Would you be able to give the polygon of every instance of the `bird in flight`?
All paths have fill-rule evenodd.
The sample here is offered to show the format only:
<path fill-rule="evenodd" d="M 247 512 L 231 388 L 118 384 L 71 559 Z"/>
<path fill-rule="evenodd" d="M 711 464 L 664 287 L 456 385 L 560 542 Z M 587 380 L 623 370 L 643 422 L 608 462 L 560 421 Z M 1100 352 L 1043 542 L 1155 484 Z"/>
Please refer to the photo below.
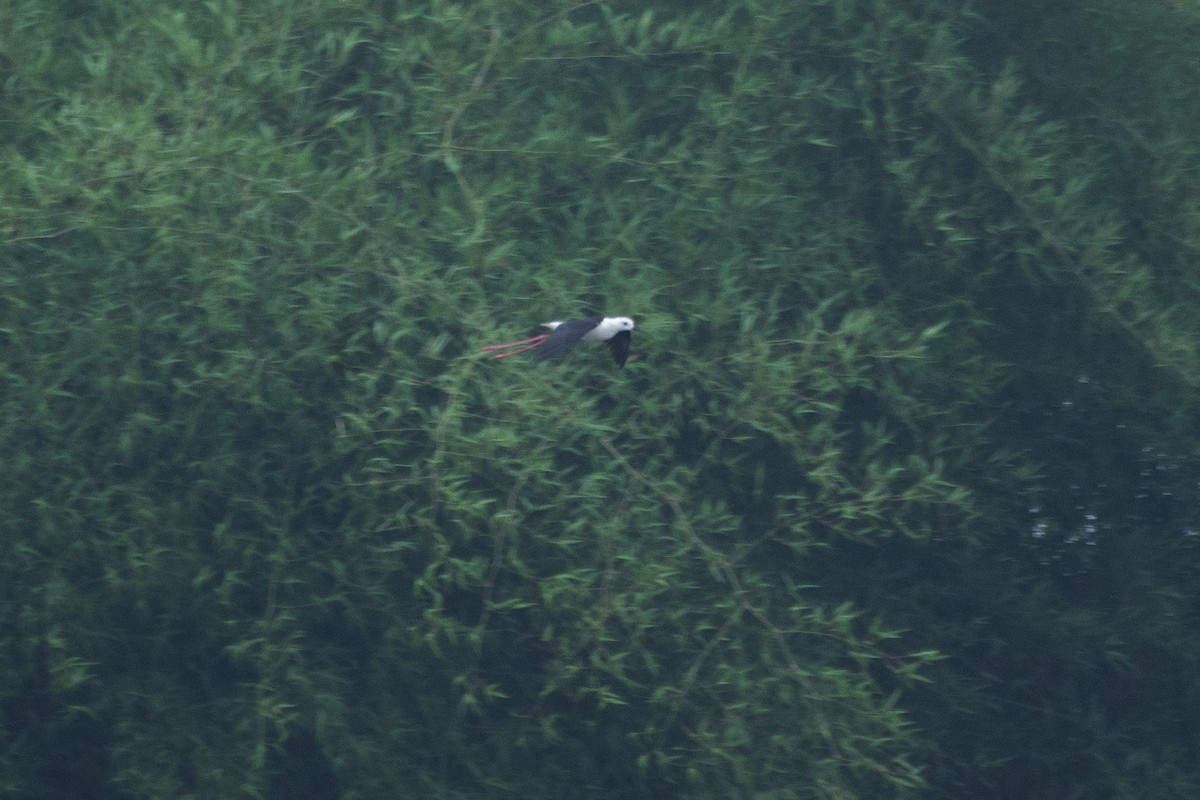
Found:
<path fill-rule="evenodd" d="M 627 317 L 600 317 L 596 316 L 566 321 L 553 321 L 541 324 L 549 331 L 527 339 L 513 342 L 491 345 L 480 349 L 484 351 L 507 350 L 490 357 L 494 359 L 500 359 L 533 349 L 532 362 L 537 362 L 561 356 L 581 341 L 604 342 L 619 367 L 623 367 L 628 358 L 631 333 L 635 326 L 634 321 Z"/>

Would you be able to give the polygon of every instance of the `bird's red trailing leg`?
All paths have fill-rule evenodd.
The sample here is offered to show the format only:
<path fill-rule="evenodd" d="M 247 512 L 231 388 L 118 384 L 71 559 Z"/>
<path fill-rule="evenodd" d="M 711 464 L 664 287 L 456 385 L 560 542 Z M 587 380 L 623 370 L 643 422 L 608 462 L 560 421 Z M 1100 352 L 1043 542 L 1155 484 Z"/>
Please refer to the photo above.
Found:
<path fill-rule="evenodd" d="M 492 360 L 503 358 L 521 353 L 535 348 L 541 345 L 551 335 L 547 333 L 543 333 L 527 339 L 513 342 L 491 345 L 480 348 L 481 351 L 490 351 L 507 349 L 508 348 L 519 347 L 519 349 L 497 354 L 490 357 Z"/>

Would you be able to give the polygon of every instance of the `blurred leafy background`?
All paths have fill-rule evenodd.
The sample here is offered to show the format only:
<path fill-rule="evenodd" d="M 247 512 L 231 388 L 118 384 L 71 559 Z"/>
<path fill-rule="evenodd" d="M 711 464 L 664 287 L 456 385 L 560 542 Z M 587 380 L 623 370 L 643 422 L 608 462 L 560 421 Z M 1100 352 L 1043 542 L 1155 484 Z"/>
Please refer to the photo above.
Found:
<path fill-rule="evenodd" d="M 1200 11 L 1193 2 L 888 0 L 682 2 L 9 0 L 0 13 L 0 794 L 15 798 L 399 797 L 758 798 L 1192 798 L 1200 796 L 1200 497 L 1200 273 Z M 635 316 L 637 360 L 620 372 L 597 350 L 538 367 L 481 358 L 479 345 L 521 337 L 541 320 L 599 313 Z"/>

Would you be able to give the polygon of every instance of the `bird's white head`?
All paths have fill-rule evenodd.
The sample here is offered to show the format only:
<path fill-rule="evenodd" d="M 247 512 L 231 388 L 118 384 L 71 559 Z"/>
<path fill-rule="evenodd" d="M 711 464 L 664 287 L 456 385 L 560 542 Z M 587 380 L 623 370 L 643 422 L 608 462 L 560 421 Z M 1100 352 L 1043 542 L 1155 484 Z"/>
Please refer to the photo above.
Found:
<path fill-rule="evenodd" d="M 600 320 L 593 329 L 584 335 L 583 339 L 594 341 L 607 341 L 617 334 L 633 330 L 635 326 L 633 320 L 627 317 L 605 317 Z"/>

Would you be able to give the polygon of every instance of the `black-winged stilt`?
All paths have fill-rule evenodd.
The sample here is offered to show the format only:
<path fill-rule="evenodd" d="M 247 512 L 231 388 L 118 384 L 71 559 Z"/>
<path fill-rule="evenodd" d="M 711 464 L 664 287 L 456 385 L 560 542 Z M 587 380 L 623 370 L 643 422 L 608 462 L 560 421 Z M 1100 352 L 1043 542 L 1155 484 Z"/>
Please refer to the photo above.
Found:
<path fill-rule="evenodd" d="M 524 340 L 481 347 L 482 351 L 509 350 L 490 357 L 494 359 L 503 358 L 533 349 L 532 362 L 538 362 L 563 355 L 577 343 L 583 341 L 604 342 L 620 368 L 627 362 L 632 329 L 636 326 L 630 317 L 602 317 L 598 316 L 566 321 L 554 321 L 541 324 L 550 331 Z"/>

